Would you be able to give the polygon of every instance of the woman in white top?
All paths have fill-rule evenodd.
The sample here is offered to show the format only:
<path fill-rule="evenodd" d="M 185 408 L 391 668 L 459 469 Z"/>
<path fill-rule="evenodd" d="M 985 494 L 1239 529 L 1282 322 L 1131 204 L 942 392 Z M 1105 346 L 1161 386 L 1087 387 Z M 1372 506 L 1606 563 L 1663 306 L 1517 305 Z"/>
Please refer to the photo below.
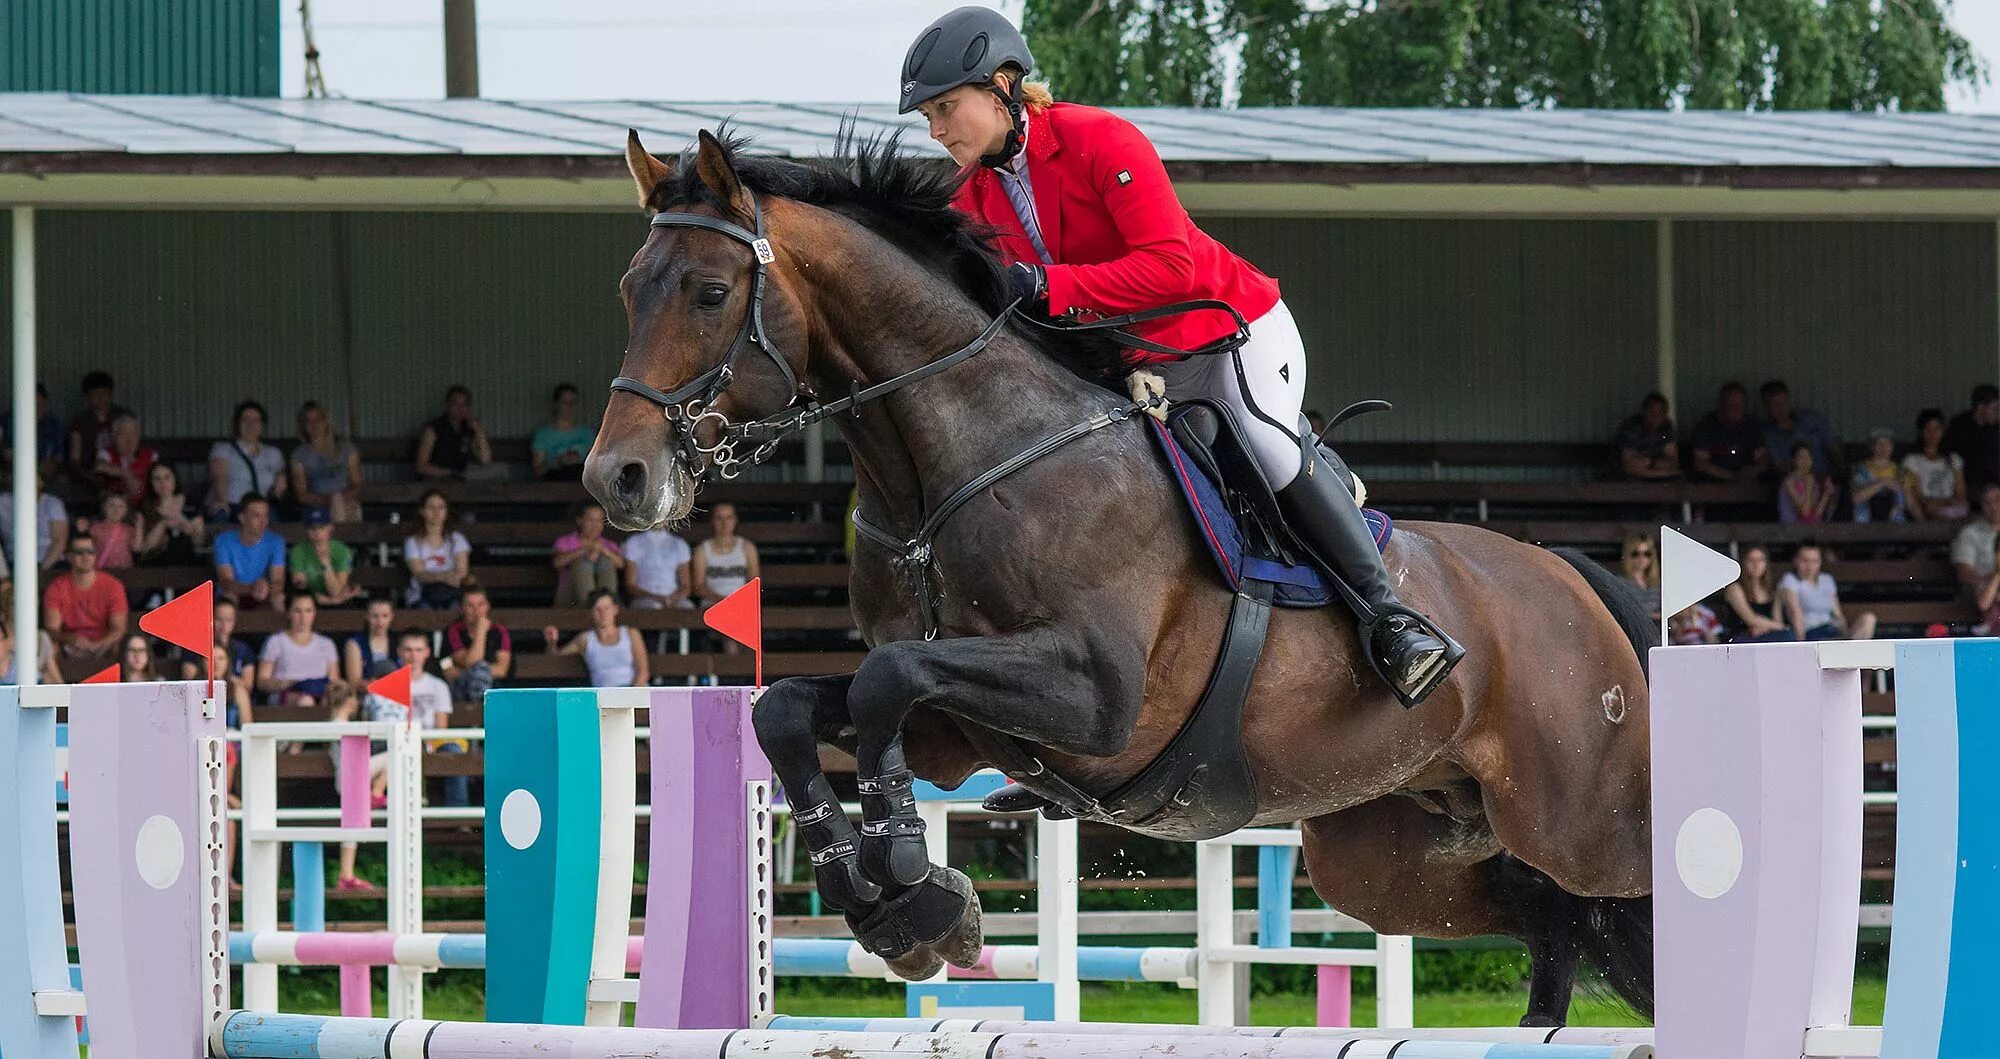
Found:
<path fill-rule="evenodd" d="M 463 535 L 450 528 L 449 503 L 441 491 L 432 488 L 421 497 L 418 511 L 421 528 L 404 542 L 404 559 L 411 576 L 406 598 L 407 606 L 423 609 L 447 609 L 457 605 L 462 584 L 469 575 L 469 544 Z"/>
<path fill-rule="evenodd" d="M 1956 453 L 1946 453 L 1941 449 L 1946 427 L 1945 414 L 1938 408 L 1925 408 L 1918 414 L 1919 449 L 1904 456 L 1901 466 L 1916 479 L 1918 486 L 1917 504 L 1924 519 L 1938 521 L 1956 521 L 1964 519 L 1970 510 L 1962 456 Z"/>
<path fill-rule="evenodd" d="M 314 631 L 318 604 L 309 592 L 292 592 L 287 600 L 287 627 L 284 632 L 270 636 L 263 645 L 257 669 L 256 688 L 282 704 L 308 706 L 317 704 L 325 694 L 329 685 L 339 680 L 339 655 L 331 639 Z"/>
<path fill-rule="evenodd" d="M 578 634 L 567 644 L 555 649 L 562 655 L 583 655 L 593 688 L 648 686 L 650 673 L 642 638 L 633 628 L 618 624 L 620 610 L 615 595 L 607 589 L 600 589 L 589 595 L 588 602 L 593 624 L 591 629 Z M 545 637 L 552 647 L 559 642 L 559 631 L 552 625 L 544 628 Z"/>
<path fill-rule="evenodd" d="M 1793 570 L 1779 582 L 1779 592 L 1785 599 L 1793 630 L 1800 640 L 1872 639 L 1876 626 L 1876 616 L 1871 612 L 1863 612 L 1850 623 L 1839 602 L 1837 586 L 1833 577 L 1823 572 L 1824 552 L 1817 544 L 1808 543 L 1800 546 L 1793 556 Z"/>
<path fill-rule="evenodd" d="M 711 514 L 712 533 L 695 551 L 692 567 L 693 581 L 704 604 L 711 605 L 726 597 L 760 575 L 759 557 L 755 544 L 736 536 L 738 518 L 733 503 L 716 503 Z"/>
<path fill-rule="evenodd" d="M 244 401 L 235 406 L 233 438 L 213 444 L 208 459 L 210 486 L 207 508 L 212 518 L 226 521 L 234 516 L 234 507 L 246 493 L 256 492 L 275 502 L 287 496 L 288 486 L 285 473 L 286 460 L 277 448 L 261 441 L 267 417 L 263 407 L 255 401 Z"/>

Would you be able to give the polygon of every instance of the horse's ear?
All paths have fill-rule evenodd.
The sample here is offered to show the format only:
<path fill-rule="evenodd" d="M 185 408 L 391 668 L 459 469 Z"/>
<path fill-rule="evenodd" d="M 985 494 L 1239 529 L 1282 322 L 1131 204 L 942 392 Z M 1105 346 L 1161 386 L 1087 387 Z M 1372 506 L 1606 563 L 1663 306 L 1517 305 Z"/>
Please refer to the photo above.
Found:
<path fill-rule="evenodd" d="M 700 130 L 696 162 L 696 171 L 701 180 L 721 200 L 746 218 L 750 212 L 746 194 L 731 163 L 728 151 L 720 140 L 706 130 Z"/>
<path fill-rule="evenodd" d="M 644 148 L 636 131 L 629 129 L 626 156 L 628 167 L 636 183 L 639 202 L 642 208 L 649 207 L 655 191 L 660 183 L 672 176 L 672 167 L 667 163 L 652 155 Z"/>

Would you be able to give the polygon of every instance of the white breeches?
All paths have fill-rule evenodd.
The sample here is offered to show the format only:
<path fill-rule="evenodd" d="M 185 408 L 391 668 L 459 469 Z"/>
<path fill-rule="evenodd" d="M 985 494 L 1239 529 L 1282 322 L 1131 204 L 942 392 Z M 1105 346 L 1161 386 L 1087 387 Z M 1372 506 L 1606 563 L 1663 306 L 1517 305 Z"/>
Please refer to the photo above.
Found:
<path fill-rule="evenodd" d="M 1234 354 L 1204 356 L 1147 366 L 1166 379 L 1168 400 L 1200 397 L 1213 400 L 1234 410 L 1248 447 L 1273 490 L 1285 488 L 1300 471 L 1302 458 L 1298 428 L 1306 381 L 1305 349 L 1294 318 L 1282 299 L 1270 311 L 1250 324 L 1250 339 Z"/>

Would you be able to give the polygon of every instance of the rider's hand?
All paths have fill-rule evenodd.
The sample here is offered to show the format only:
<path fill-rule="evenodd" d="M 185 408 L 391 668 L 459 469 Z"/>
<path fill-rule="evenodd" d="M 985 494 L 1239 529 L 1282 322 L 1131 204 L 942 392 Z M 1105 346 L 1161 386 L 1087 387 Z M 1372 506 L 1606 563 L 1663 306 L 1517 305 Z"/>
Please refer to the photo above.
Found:
<path fill-rule="evenodd" d="M 1160 375 L 1151 371 L 1142 369 L 1129 372 L 1126 380 L 1129 394 L 1135 403 L 1144 403 L 1148 414 L 1161 421 L 1165 421 L 1168 409 L 1168 403 L 1165 396 L 1165 379 Z"/>
<path fill-rule="evenodd" d="M 1046 275 L 1043 267 L 1025 262 L 1017 262 L 1008 267 L 1008 280 L 1012 297 L 1019 300 L 1023 308 L 1030 308 L 1044 305 L 1047 298 Z"/>

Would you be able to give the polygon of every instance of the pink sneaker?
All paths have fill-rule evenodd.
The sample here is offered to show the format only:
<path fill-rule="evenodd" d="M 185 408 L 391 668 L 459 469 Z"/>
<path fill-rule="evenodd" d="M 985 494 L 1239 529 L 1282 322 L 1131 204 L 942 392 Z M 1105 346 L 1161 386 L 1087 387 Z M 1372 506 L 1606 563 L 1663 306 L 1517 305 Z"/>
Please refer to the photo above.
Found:
<path fill-rule="evenodd" d="M 372 809 L 386 809 L 388 802 L 386 794 L 372 795 L 370 804 Z"/>
<path fill-rule="evenodd" d="M 371 893 L 378 892 L 378 887 L 368 881 L 354 877 L 339 879 L 335 888 L 337 892 L 350 893 Z"/>

